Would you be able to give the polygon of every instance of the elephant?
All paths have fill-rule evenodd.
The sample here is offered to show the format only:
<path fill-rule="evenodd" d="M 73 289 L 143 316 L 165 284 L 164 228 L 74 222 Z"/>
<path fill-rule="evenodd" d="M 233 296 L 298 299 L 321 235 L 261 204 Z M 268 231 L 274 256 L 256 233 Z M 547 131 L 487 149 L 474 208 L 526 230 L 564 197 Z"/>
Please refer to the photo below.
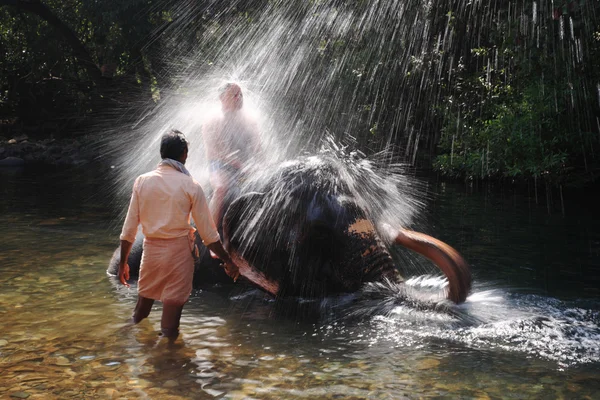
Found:
<path fill-rule="evenodd" d="M 355 190 L 340 171 L 340 164 L 329 157 L 300 157 L 300 158 L 282 163 L 270 173 L 257 179 L 251 184 L 245 183 L 227 202 L 221 228 L 223 244 L 240 268 L 241 275 L 257 287 L 280 299 L 295 297 L 317 299 L 333 295 L 359 291 L 367 282 L 390 282 L 402 285 L 404 281 L 389 250 L 388 245 L 398 244 L 423 255 L 440 268 L 448 280 L 447 298 L 454 303 L 464 302 L 471 288 L 471 274 L 469 266 L 458 252 L 447 244 L 422 233 L 375 223 L 373 213 L 355 196 Z M 230 282 L 220 265 L 219 261 L 211 258 L 198 236 L 195 243 L 203 250 L 195 266 L 194 287 L 207 282 Z M 128 260 L 132 278 L 137 277 L 141 255 L 141 238 L 137 238 Z M 108 274 L 116 274 L 120 253 L 117 248 L 110 262 Z"/>

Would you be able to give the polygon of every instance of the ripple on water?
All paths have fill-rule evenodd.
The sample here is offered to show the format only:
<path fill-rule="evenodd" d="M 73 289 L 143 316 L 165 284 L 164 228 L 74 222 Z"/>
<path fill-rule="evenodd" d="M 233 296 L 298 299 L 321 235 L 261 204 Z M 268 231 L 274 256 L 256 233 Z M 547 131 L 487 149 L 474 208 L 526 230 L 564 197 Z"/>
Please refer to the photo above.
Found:
<path fill-rule="evenodd" d="M 356 319 L 335 316 L 307 324 L 275 317 L 272 305 L 260 293 L 222 288 L 198 291 L 183 311 L 181 347 L 170 348 L 156 338 L 160 320 L 160 306 L 155 307 L 148 321 L 134 327 L 126 325 L 135 301 L 136 291 L 117 286 L 105 276 L 106 263 L 116 245 L 116 233 L 107 234 L 101 223 L 109 214 L 87 218 L 83 210 L 77 224 L 53 215 L 9 217 L 12 222 L 0 221 L 4 240 L 0 242 L 0 312 L 2 317 L 0 339 L 0 398 L 20 393 L 31 398 L 206 398 L 210 396 L 245 399 L 318 398 L 417 398 L 421 397 L 470 398 L 531 398 L 592 398 L 599 393 L 598 368 L 600 337 L 598 307 L 537 296 L 517 294 L 504 290 L 476 286 L 465 305 L 448 308 L 415 308 L 412 303 L 389 302 L 388 307 L 375 307 Z M 433 301 L 443 290 L 435 279 L 421 278 L 408 284 L 430 288 Z M 34 227 L 35 220 L 48 222 Z M 47 240 L 34 239 L 43 235 Z"/>
<path fill-rule="evenodd" d="M 385 308 L 377 309 L 378 313 L 372 318 L 373 330 L 365 335 L 361 333 L 354 335 L 357 342 L 365 341 L 371 344 L 385 341 L 404 348 L 425 345 L 433 339 L 441 339 L 479 349 L 498 349 L 511 352 L 519 352 L 554 361 L 560 368 L 600 362 L 600 338 L 599 311 L 572 306 L 568 303 L 542 296 L 514 294 L 500 289 L 475 291 L 464 304 L 450 308 L 450 313 L 438 312 L 435 304 L 430 307 L 415 308 L 410 300 L 405 306 L 402 300 L 397 298 Z M 364 311 L 364 315 L 371 315 L 370 311 Z"/>

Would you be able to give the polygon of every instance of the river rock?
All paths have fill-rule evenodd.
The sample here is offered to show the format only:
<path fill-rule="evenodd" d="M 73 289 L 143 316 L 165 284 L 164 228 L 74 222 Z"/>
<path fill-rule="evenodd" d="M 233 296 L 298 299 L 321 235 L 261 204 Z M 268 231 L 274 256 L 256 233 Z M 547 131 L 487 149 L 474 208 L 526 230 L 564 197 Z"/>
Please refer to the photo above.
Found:
<path fill-rule="evenodd" d="M 10 396 L 11 398 L 26 399 L 31 396 L 29 395 L 31 394 L 24 392 L 14 392 L 16 393 L 11 393 Z"/>
<path fill-rule="evenodd" d="M 425 370 L 435 368 L 439 366 L 440 365 L 440 361 L 436 359 L 430 358 L 426 359 L 424 359 L 419 362 L 416 367 L 419 370 Z"/>
<path fill-rule="evenodd" d="M 106 396 L 108 396 L 108 398 L 115 398 L 119 397 L 119 391 L 113 388 L 106 388 L 105 391 Z"/>
<path fill-rule="evenodd" d="M 25 164 L 25 160 L 21 158 L 17 157 L 7 157 L 1 160 L 0 161 L 0 167 L 15 167 L 22 166 Z"/>
<path fill-rule="evenodd" d="M 59 366 L 66 366 L 71 365 L 71 363 L 69 359 L 63 356 L 58 356 L 51 361 L 52 364 Z"/>

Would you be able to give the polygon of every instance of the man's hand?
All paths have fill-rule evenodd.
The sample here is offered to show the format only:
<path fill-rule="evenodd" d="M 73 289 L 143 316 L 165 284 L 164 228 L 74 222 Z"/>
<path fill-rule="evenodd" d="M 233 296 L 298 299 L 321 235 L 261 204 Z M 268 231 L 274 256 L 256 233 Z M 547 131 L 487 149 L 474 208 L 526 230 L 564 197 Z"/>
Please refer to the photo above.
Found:
<path fill-rule="evenodd" d="M 224 262 L 223 266 L 228 276 L 230 276 L 235 282 L 240 275 L 239 269 L 238 267 L 227 252 L 223 247 L 220 241 L 216 241 L 218 242 L 211 243 L 207 245 L 208 249 L 216 255 L 220 259 Z"/>
<path fill-rule="evenodd" d="M 120 240 L 120 255 L 119 270 L 118 274 L 120 282 L 127 287 L 131 286 L 126 282 L 130 277 L 130 268 L 127 262 L 133 243 L 126 240 Z"/>
<path fill-rule="evenodd" d="M 236 282 L 240 275 L 239 269 L 237 265 L 235 263 L 231 262 L 229 263 L 225 263 L 224 266 L 226 272 L 228 276 L 232 278 L 234 282 Z"/>
<path fill-rule="evenodd" d="M 130 286 L 127 282 L 128 279 L 129 281 L 130 275 L 130 268 L 128 264 L 126 263 L 120 263 L 119 265 L 119 269 L 118 274 L 120 282 L 124 285 L 129 288 Z"/>

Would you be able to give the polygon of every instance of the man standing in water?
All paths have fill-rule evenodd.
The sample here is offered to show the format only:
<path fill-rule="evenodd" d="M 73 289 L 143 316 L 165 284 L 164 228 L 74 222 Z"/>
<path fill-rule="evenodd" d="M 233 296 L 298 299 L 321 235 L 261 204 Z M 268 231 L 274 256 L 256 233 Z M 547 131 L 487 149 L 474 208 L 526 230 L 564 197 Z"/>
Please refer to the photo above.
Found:
<path fill-rule="evenodd" d="M 183 307 L 191 293 L 194 268 L 193 251 L 193 229 L 190 224 L 190 212 L 194 220 L 197 229 L 205 245 L 223 261 L 226 272 L 235 282 L 239 275 L 239 270 L 221 244 L 220 238 L 208 208 L 207 202 L 202 188 L 190 175 L 184 165 L 188 155 L 188 144 L 183 134 L 175 129 L 162 136 L 160 150 L 162 160 L 155 170 L 138 177 L 135 181 L 128 211 L 120 237 L 121 243 L 119 270 L 119 278 L 121 283 L 128 286 L 129 268 L 127 261 L 140 223 L 145 236 L 138 285 L 138 298 L 133 315 L 133 322 L 138 323 L 148 316 L 155 300 L 163 302 L 163 309 L 161 321 L 161 334 L 171 340 L 175 340 L 179 333 L 179 323 Z"/>
<path fill-rule="evenodd" d="M 210 203 L 210 209 L 214 220 L 220 228 L 222 222 L 224 203 L 232 187 L 240 177 L 242 170 L 252 158 L 262 151 L 257 121 L 249 115 L 243 107 L 243 94 L 239 85 L 230 81 L 219 89 L 219 98 L 222 111 L 206 122 L 203 128 L 204 145 L 209 163 L 209 175 L 210 183 L 214 191 Z"/>

